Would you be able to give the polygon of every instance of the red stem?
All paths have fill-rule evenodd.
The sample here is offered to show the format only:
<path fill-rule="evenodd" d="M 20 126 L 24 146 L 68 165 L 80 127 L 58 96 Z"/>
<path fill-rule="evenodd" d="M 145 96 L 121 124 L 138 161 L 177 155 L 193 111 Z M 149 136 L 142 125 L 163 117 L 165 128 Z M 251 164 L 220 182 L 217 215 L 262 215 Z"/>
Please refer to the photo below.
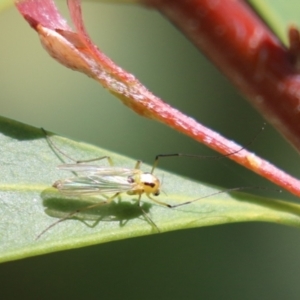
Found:
<path fill-rule="evenodd" d="M 202 51 L 211 59 L 214 63 L 248 99 L 255 108 L 299 151 L 300 147 L 300 77 L 296 65 L 296 60 L 293 56 L 293 51 L 287 50 L 244 1 L 230 0 L 141 0 L 147 5 L 154 7 L 167 17 Z"/>
<path fill-rule="evenodd" d="M 282 129 L 289 133 L 289 126 L 283 127 L 285 117 L 289 121 L 288 125 L 292 125 L 298 115 L 289 118 L 289 105 L 297 96 L 297 81 L 296 68 L 292 65 L 298 60 L 292 55 L 299 46 L 297 34 L 292 33 L 293 46 L 288 53 L 277 40 L 249 9 L 242 1 L 226 0 L 147 0 L 147 4 L 151 4 L 168 16 L 200 47 L 211 56 L 214 61 L 235 83 L 242 90 L 254 101 L 257 107 L 264 110 L 268 117 Z M 52 57 L 68 67 L 82 72 L 98 81 L 126 105 L 141 115 L 161 122 L 185 134 L 215 150 L 222 154 L 230 154 L 239 150 L 240 146 L 228 140 L 168 105 L 149 91 L 131 74 L 120 68 L 95 46 L 90 39 L 85 29 L 81 13 L 80 0 L 67 0 L 76 31 L 71 31 L 56 9 L 53 0 L 23 0 L 17 2 L 17 7 L 29 23 L 37 32 L 44 47 Z M 300 181 L 285 173 L 269 163 L 244 149 L 229 156 L 229 158 L 259 174 L 294 194 L 300 197 Z M 287 94 L 287 100 L 283 102 L 283 96 Z"/>

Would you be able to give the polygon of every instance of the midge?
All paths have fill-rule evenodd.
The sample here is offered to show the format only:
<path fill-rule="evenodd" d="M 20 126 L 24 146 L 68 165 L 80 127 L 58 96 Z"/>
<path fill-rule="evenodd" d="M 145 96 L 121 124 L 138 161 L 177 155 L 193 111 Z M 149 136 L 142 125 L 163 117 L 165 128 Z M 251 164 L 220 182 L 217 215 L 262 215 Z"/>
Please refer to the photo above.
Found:
<path fill-rule="evenodd" d="M 245 146 L 236 151 L 226 155 L 214 156 L 205 156 L 179 153 L 173 154 L 162 154 L 156 156 L 151 172 L 144 172 L 139 169 L 142 163 L 139 159 L 133 169 L 128 168 L 114 167 L 111 158 L 107 156 L 89 160 L 81 161 L 76 161 L 59 149 L 48 136 L 46 131 L 42 129 L 50 146 L 56 151 L 67 157 L 76 163 L 59 165 L 58 169 L 77 173 L 77 175 L 66 179 L 58 180 L 52 185 L 62 193 L 69 196 L 79 196 L 86 195 L 88 196 L 103 195 L 105 200 L 74 211 L 53 223 L 40 233 L 36 239 L 40 238 L 45 232 L 59 223 L 74 216 L 80 212 L 95 208 L 109 203 L 124 193 L 138 196 L 137 203 L 143 214 L 150 224 L 160 233 L 160 230 L 143 209 L 140 204 L 142 195 L 145 194 L 152 201 L 168 208 L 174 208 L 192 203 L 211 196 L 226 192 L 257 187 L 242 187 L 227 189 L 189 201 L 175 205 L 171 205 L 153 198 L 160 195 L 161 184 L 159 179 L 153 174 L 158 164 L 159 159 L 163 157 L 185 156 L 189 157 L 208 158 L 218 159 L 230 156 L 244 149 Z M 110 166 L 106 168 L 90 162 L 107 159 Z M 257 136 L 264 128 L 264 126 L 260 131 L 247 145 L 251 144 Z"/>

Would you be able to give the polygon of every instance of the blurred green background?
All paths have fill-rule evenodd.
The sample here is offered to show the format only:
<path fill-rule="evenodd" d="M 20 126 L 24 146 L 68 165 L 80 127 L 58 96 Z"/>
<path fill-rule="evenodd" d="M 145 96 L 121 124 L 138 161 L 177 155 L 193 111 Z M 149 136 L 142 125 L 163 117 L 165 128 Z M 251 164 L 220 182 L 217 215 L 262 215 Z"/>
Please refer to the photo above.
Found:
<path fill-rule="evenodd" d="M 299 299 L 300 253 L 300 230 L 272 224 L 248 223 L 187 230 L 116 242 L 26 259 L 0 265 L 1 287 L 1 299 L 34 299 L 70 298 L 77 299 L 282 299 Z M 0 63 L 1 115 L 75 139 L 91 143 L 151 164 L 156 154 L 178 152 L 211 155 L 215 153 L 188 138 L 162 125 L 140 117 L 129 110 L 95 82 L 81 74 L 65 68 L 50 58 L 42 48 L 35 33 L 22 18 L 15 8 L 1 12 L 0 21 L 0 40 L 1 50 Z M 95 43 L 108 55 L 124 68 L 134 74 L 152 91 L 170 104 L 224 135 L 242 144 L 246 144 L 262 126 L 263 120 L 229 83 L 183 35 L 158 13 L 132 5 L 113 5 L 84 2 L 83 11 L 87 27 Z M 197 180 L 225 187 L 234 187 L 248 185 L 273 186 L 263 179 L 226 160 L 196 160 L 184 158 L 161 161 L 161 167 Z M 300 176 L 300 164 L 297 153 L 269 126 L 251 146 L 251 150 L 295 176 Z M 267 191 L 262 195 L 298 201 L 294 196 Z M 59 3 L 63 14 L 69 16 L 64 3 Z"/>

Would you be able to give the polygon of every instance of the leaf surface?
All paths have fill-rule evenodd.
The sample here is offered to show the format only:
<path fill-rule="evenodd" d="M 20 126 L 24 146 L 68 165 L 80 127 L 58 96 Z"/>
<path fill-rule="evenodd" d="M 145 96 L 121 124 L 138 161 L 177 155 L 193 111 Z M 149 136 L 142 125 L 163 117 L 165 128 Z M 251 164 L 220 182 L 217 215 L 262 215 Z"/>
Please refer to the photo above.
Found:
<path fill-rule="evenodd" d="M 1 152 L 0 163 L 1 173 L 0 196 L 0 213 L 1 217 L 0 228 L 0 261 L 7 261 L 42 254 L 116 240 L 158 233 L 156 229 L 149 223 L 136 204 L 137 196 L 122 195 L 121 201 L 116 200 L 110 204 L 80 213 L 77 218 L 65 220 L 47 231 L 36 241 L 36 237 L 46 228 L 54 222 L 68 213 L 80 207 L 84 207 L 96 201 L 102 201 L 100 197 L 66 197 L 50 186 L 57 180 L 74 176 L 68 172 L 59 170 L 55 167 L 61 163 L 61 159 L 48 144 L 42 131 L 38 129 L 4 118 L 0 118 L 0 138 Z M 249 221 L 265 221 L 300 227 L 300 205 L 277 200 L 262 198 L 242 193 L 222 193 L 218 195 L 202 199 L 192 204 L 172 209 L 151 202 L 146 196 L 142 197 L 142 207 L 156 224 L 161 233 L 174 230 L 236 222 Z M 156 170 L 155 174 L 163 180 L 163 192 L 157 199 L 172 204 L 177 204 L 211 194 L 219 190 L 160 170 Z M 112 157 L 116 166 L 130 168 L 136 164 L 133 160 L 87 144 L 75 142 L 64 138 L 52 135 L 52 139 L 59 148 L 75 159 L 86 159 L 108 155 Z M 142 169 L 149 172 L 152 167 L 142 164 Z M 108 165 L 104 160 L 98 164 Z"/>

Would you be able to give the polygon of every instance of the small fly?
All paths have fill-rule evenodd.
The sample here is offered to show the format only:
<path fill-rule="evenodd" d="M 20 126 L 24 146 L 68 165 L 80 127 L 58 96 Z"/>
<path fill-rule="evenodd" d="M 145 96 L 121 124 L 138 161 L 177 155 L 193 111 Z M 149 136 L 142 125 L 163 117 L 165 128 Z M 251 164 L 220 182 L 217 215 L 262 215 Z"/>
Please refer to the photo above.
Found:
<path fill-rule="evenodd" d="M 44 129 L 42 129 L 50 146 L 58 152 L 76 162 L 71 164 L 63 164 L 58 166 L 58 169 L 77 173 L 77 176 L 65 179 L 57 180 L 52 186 L 67 196 L 80 196 L 84 195 L 89 196 L 102 195 L 107 199 L 105 200 L 74 211 L 53 223 L 40 233 L 36 239 L 40 238 L 45 232 L 59 223 L 74 216 L 79 213 L 111 202 L 117 198 L 122 194 L 134 195 L 138 196 L 137 203 L 143 214 L 150 224 L 160 233 L 160 230 L 143 209 L 140 204 L 142 195 L 145 194 L 152 201 L 158 204 L 169 208 L 173 208 L 186 205 L 224 192 L 228 192 L 250 188 L 261 189 L 265 189 L 258 187 L 242 187 L 227 189 L 189 201 L 174 205 L 169 204 L 158 200 L 153 197 L 160 196 L 161 183 L 159 179 L 153 174 L 158 164 L 159 159 L 163 157 L 185 156 L 189 157 L 208 158 L 218 159 L 230 156 L 244 149 L 245 146 L 236 151 L 226 155 L 214 156 L 205 156 L 185 154 L 178 153 L 174 154 L 161 154 L 156 156 L 151 172 L 143 172 L 140 168 L 142 163 L 139 159 L 133 169 L 128 168 L 114 167 L 111 158 L 107 156 L 85 161 L 76 161 L 70 157 L 58 148 L 49 137 Z M 104 167 L 90 162 L 102 160 L 100 159 L 107 159 L 109 163 L 110 167 Z M 251 144 L 258 135 L 258 133 L 247 145 Z M 263 127 L 259 133 L 265 128 Z"/>
<path fill-rule="evenodd" d="M 78 175 L 65 179 L 57 180 L 52 186 L 57 189 L 63 194 L 70 196 L 96 196 L 102 195 L 107 199 L 105 200 L 74 211 L 50 225 L 37 236 L 37 239 L 52 227 L 61 222 L 72 217 L 80 212 L 94 208 L 111 202 L 122 194 L 134 195 L 138 196 L 137 203 L 142 212 L 145 217 L 159 233 L 160 230 L 143 209 L 140 204 L 141 197 L 144 193 L 148 198 L 154 202 L 167 207 L 172 207 L 168 204 L 153 198 L 153 196 L 158 196 L 160 193 L 161 184 L 159 179 L 153 174 L 154 168 L 151 173 L 141 171 L 140 168 L 142 161 L 137 161 L 133 169 L 128 168 L 114 167 L 110 157 L 106 156 L 85 161 L 76 161 L 76 163 L 59 165 L 57 169 L 74 172 Z M 50 146 L 58 152 L 75 161 L 67 155 L 56 146 L 49 137 L 44 129 L 42 129 Z M 100 159 L 107 159 L 110 165 L 109 167 L 105 167 L 90 163 Z"/>

